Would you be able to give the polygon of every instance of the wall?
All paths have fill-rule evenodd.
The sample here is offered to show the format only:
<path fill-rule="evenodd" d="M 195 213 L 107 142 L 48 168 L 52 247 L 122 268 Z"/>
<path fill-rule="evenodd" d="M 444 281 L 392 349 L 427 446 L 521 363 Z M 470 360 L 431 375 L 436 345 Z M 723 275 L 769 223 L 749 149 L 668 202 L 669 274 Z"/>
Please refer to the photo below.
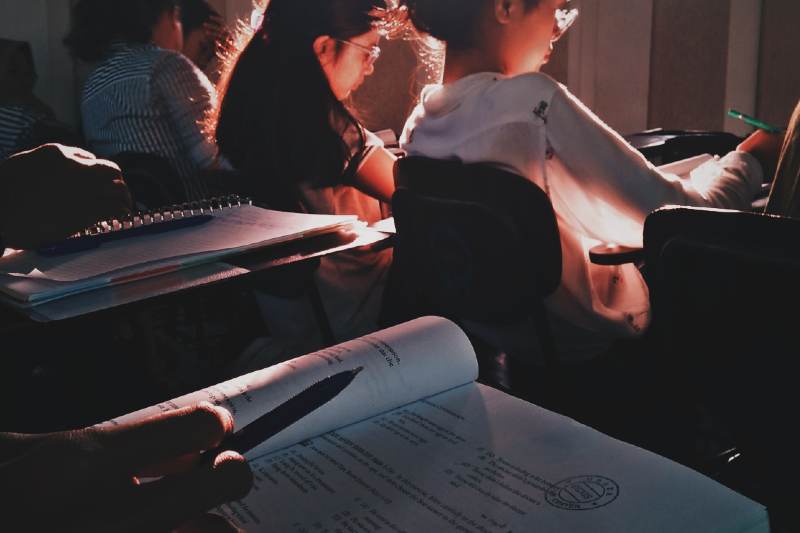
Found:
<path fill-rule="evenodd" d="M 658 127 L 681 129 L 723 130 L 743 135 L 752 130 L 740 121 L 727 118 L 724 112 L 731 107 L 783 125 L 800 96 L 800 70 L 793 68 L 800 56 L 800 41 L 796 37 L 797 22 L 800 18 L 800 1 L 789 0 L 573 0 L 582 11 L 568 43 L 568 86 L 602 118 L 623 133 Z"/>
<path fill-rule="evenodd" d="M 78 125 L 79 113 L 77 104 L 83 81 L 87 73 L 85 65 L 75 63 L 61 42 L 69 29 L 70 9 L 76 0 L 0 0 L 0 37 L 27 41 L 31 43 L 39 77 L 35 92 L 44 101 L 53 108 L 59 118 L 74 126 Z M 231 24 L 243 17 L 248 20 L 252 7 L 252 0 L 209 0 Z"/>
<path fill-rule="evenodd" d="M 797 31 L 800 27 L 800 0 L 763 0 L 763 10 L 760 40 L 759 71 L 757 94 L 757 112 L 760 118 L 771 123 L 784 124 L 800 97 L 800 36 Z"/>
<path fill-rule="evenodd" d="M 732 107 L 783 124 L 800 95 L 800 69 L 794 68 L 800 55 L 800 40 L 796 36 L 800 10 L 800 0 L 572 0 L 582 11 L 576 24 L 558 45 L 547 72 L 563 82 L 613 127 L 624 133 L 652 127 L 724 129 L 742 134 L 749 130 L 739 121 L 724 119 L 725 108 Z M 77 101 L 85 68 L 72 62 L 61 43 L 69 25 L 69 7 L 75 0 L 0 0 L 0 36 L 31 41 L 40 77 L 36 91 L 62 119 L 77 125 Z M 413 104 L 417 70 L 413 54 L 407 43 L 388 43 L 375 74 L 357 96 L 369 127 L 401 129 L 405 115 Z M 229 23 L 249 19 L 253 0 L 210 0 Z"/>
<path fill-rule="evenodd" d="M 800 69 L 793 68 L 800 56 L 800 40 L 795 36 L 800 18 L 800 0 L 571 0 L 582 11 L 577 22 L 557 45 L 551 61 L 543 70 L 565 84 L 606 122 L 620 132 L 627 133 L 657 127 L 680 129 L 726 130 L 743 136 L 752 129 L 740 121 L 726 117 L 725 110 L 732 108 L 784 125 L 800 95 Z M 368 81 L 362 92 L 371 95 L 367 100 L 368 108 L 380 107 L 381 127 L 398 127 L 414 99 L 402 93 L 409 84 L 410 68 L 404 55 L 395 53 L 381 60 L 375 79 Z M 384 100 L 380 97 L 385 94 L 401 99 Z M 374 86 L 394 88 L 385 93 Z"/>
<path fill-rule="evenodd" d="M 729 2 L 723 1 L 671 0 L 656 0 L 654 4 L 648 121 L 648 127 L 699 129 L 721 129 L 724 123 L 730 8 Z"/>

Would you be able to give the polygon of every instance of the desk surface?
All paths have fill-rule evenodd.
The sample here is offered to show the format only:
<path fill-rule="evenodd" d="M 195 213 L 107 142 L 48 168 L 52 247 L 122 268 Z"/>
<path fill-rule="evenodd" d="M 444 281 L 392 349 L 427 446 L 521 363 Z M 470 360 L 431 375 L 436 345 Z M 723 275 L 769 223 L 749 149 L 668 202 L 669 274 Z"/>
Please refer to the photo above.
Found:
<path fill-rule="evenodd" d="M 29 308 L 14 310 L 23 317 L 39 322 L 50 322 L 85 316 L 110 309 L 115 309 L 196 288 L 233 280 L 247 275 L 318 258 L 342 251 L 375 246 L 388 239 L 390 235 L 366 227 L 359 227 L 349 230 L 345 230 L 226 257 L 224 261 L 208 263 L 153 277 L 73 295 Z M 9 301 L 0 299 L 0 304 L 9 307 Z"/>

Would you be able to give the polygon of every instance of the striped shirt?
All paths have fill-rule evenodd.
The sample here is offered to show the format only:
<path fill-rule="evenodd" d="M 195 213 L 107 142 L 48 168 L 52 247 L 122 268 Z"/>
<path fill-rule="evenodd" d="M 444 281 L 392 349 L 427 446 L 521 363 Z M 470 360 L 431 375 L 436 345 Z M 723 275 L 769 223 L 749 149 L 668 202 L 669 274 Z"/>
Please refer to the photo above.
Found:
<path fill-rule="evenodd" d="M 89 148 L 100 156 L 112 158 L 123 151 L 158 155 L 169 161 L 182 181 L 187 199 L 194 200 L 207 196 L 207 188 L 196 175 L 199 170 L 213 167 L 230 168 L 226 161 L 218 159 L 217 146 L 204 131 L 201 123 L 216 103 L 216 92 L 207 77 L 182 54 L 149 44 L 116 43 L 112 46 L 110 55 L 91 73 L 85 85 L 81 101 L 81 110 L 84 132 Z"/>
<path fill-rule="evenodd" d="M 5 159 L 17 152 L 32 148 L 34 128 L 36 124 L 51 117 L 42 111 L 18 104 L 0 105 L 0 160 Z"/>

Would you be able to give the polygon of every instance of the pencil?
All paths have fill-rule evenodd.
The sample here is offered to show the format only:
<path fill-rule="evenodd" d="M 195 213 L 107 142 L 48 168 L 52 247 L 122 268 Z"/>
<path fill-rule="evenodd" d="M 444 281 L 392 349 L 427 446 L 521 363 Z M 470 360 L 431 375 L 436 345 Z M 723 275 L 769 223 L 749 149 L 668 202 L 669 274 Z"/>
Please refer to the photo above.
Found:
<path fill-rule="evenodd" d="M 733 109 L 729 109 L 727 113 L 730 117 L 739 119 L 750 125 L 771 133 L 781 133 L 785 130 L 776 126 L 768 124 L 762 121 Z"/>

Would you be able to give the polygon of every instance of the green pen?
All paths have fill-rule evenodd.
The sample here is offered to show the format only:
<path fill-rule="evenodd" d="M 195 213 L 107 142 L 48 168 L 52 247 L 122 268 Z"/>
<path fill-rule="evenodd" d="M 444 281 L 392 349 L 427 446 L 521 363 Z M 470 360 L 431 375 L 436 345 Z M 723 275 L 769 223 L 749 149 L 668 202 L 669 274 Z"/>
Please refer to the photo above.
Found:
<path fill-rule="evenodd" d="M 770 133 L 783 133 L 783 129 L 773 125 L 768 124 L 755 118 L 730 108 L 727 113 L 731 117 L 739 119 L 752 126 L 766 131 Z"/>

